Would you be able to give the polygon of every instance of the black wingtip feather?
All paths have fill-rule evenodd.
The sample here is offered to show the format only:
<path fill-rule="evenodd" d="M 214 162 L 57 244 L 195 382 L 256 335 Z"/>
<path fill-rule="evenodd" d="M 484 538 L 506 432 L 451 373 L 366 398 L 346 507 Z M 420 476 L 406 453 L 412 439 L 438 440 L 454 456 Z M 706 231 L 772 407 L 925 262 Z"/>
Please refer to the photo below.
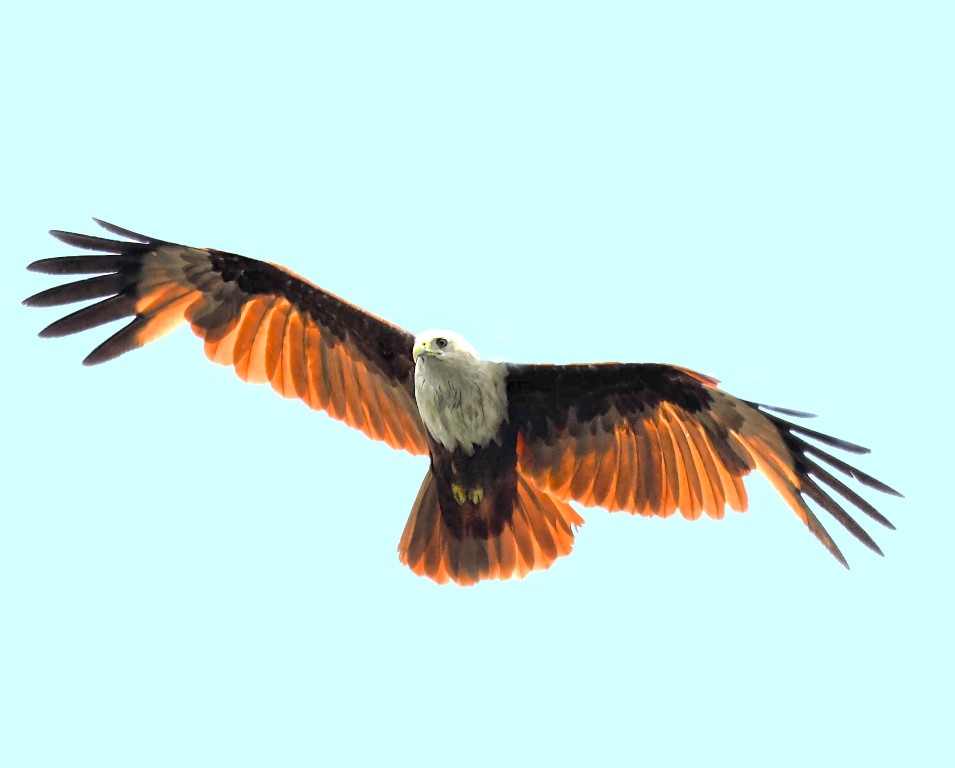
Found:
<path fill-rule="evenodd" d="M 883 552 L 876 542 L 860 524 L 830 496 L 812 481 L 804 485 L 802 492 L 818 504 L 857 539 L 875 553 L 884 556 Z"/>
<path fill-rule="evenodd" d="M 121 292 L 126 284 L 126 278 L 119 274 L 107 274 L 54 287 L 40 292 L 22 301 L 25 306 L 36 307 L 52 307 L 109 296 Z"/>
<path fill-rule="evenodd" d="M 117 295 L 82 308 L 54 322 L 39 332 L 40 338 L 56 338 L 73 334 L 94 328 L 135 314 L 135 298 L 124 295 Z"/>
<path fill-rule="evenodd" d="M 779 419 L 779 421 L 787 426 L 791 432 L 795 432 L 835 448 L 859 455 L 871 453 L 871 449 L 813 430 Z"/>
<path fill-rule="evenodd" d="M 141 347 L 143 343 L 138 340 L 138 335 L 141 330 L 148 325 L 148 318 L 136 317 L 129 323 L 92 350 L 83 361 L 83 366 L 95 366 L 115 359 L 128 352 Z"/>
<path fill-rule="evenodd" d="M 110 354 L 106 355 L 101 353 L 97 354 L 99 351 L 99 347 L 98 347 L 83 359 L 82 365 L 86 367 L 92 367 L 112 360 L 118 357 L 123 352 L 118 352 L 114 354 Z"/>
<path fill-rule="evenodd" d="M 30 263 L 27 267 L 28 271 L 44 274 L 64 274 L 63 270 L 62 259 L 66 259 L 89 258 L 87 257 L 57 257 L 40 259 Z"/>
<path fill-rule="evenodd" d="M 137 255 L 134 249 L 143 247 L 142 245 L 129 243 L 128 254 L 98 254 L 47 258 L 35 261 L 26 268 L 31 271 L 55 275 L 102 274 L 122 271 L 125 266 L 136 261 Z"/>
<path fill-rule="evenodd" d="M 801 468 L 807 473 L 830 487 L 858 509 L 877 522 L 888 528 L 893 528 L 891 522 L 870 503 L 849 487 L 804 455 L 800 460 Z M 808 491 L 813 484 L 810 480 L 804 490 Z M 823 506 L 826 506 L 822 502 L 818 502 Z"/>
<path fill-rule="evenodd" d="M 58 240 L 74 247 L 86 250 L 101 251 L 110 254 L 121 254 L 127 244 L 114 240 L 93 236 L 57 230 L 51 230 L 50 234 Z"/>
<path fill-rule="evenodd" d="M 146 244 L 160 242 L 153 238 L 118 226 L 97 218 L 93 217 L 93 221 L 102 228 L 115 235 Z"/>
<path fill-rule="evenodd" d="M 895 526 L 869 502 L 810 458 L 815 457 L 867 487 L 895 496 L 902 496 L 899 492 L 804 439 L 802 435 L 834 448 L 857 454 L 869 453 L 869 449 L 795 424 L 767 412 L 768 417 L 779 431 L 795 463 L 795 468 L 801 479 L 799 488 L 801 505 L 806 513 L 807 525 L 833 555 L 848 569 L 848 564 L 838 548 L 806 506 L 802 496 L 820 506 L 856 538 L 876 554 L 885 557 L 884 553 L 874 540 L 839 502 L 817 483 L 825 484 L 855 508 L 884 527 L 894 530 Z"/>
<path fill-rule="evenodd" d="M 864 485 L 889 495 L 904 498 L 903 494 L 879 480 L 847 463 L 804 441 L 798 439 L 798 444 L 805 453 L 813 455 Z"/>
<path fill-rule="evenodd" d="M 762 404 L 756 404 L 759 409 L 797 418 L 817 418 L 817 414 L 783 407 L 773 406 Z"/>
<path fill-rule="evenodd" d="M 827 547 L 828 550 L 839 563 L 847 570 L 851 570 L 848 562 L 844 555 L 839 547 L 834 545 L 832 548 Z"/>

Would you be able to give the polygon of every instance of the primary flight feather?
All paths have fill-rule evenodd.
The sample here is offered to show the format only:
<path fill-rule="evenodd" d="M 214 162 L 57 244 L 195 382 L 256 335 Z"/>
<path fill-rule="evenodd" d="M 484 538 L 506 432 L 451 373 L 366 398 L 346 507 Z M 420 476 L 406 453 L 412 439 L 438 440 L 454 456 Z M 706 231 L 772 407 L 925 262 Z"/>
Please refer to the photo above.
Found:
<path fill-rule="evenodd" d="M 204 342 L 206 355 L 251 382 L 269 382 L 282 396 L 298 398 L 392 447 L 430 456 L 430 465 L 399 543 L 399 558 L 415 572 L 441 582 L 469 584 L 488 578 L 505 579 L 548 567 L 572 549 L 575 527 L 584 522 L 569 502 L 647 516 L 722 517 L 726 506 L 742 512 L 748 504 L 742 478 L 754 469 L 762 472 L 806 526 L 844 566 L 847 560 L 806 501 L 813 501 L 879 555 L 879 546 L 844 507 L 845 502 L 888 528 L 892 524 L 855 491 L 824 468 L 822 463 L 873 489 L 899 496 L 897 492 L 818 446 L 865 454 L 865 448 L 810 430 L 781 417 L 807 415 L 741 400 L 720 390 L 714 379 L 676 366 L 653 364 L 525 365 L 484 361 L 461 336 L 436 329 L 416 336 L 321 289 L 280 266 L 221 251 L 183 246 L 145 236 L 96 220 L 120 240 L 56 231 L 51 234 L 69 245 L 101 253 L 39 260 L 28 269 L 54 275 L 95 275 L 38 293 L 23 302 L 29 306 L 46 307 L 99 299 L 44 328 L 41 337 L 65 336 L 129 316 L 134 319 L 92 351 L 83 363 L 99 364 L 157 339 L 186 322 Z"/>

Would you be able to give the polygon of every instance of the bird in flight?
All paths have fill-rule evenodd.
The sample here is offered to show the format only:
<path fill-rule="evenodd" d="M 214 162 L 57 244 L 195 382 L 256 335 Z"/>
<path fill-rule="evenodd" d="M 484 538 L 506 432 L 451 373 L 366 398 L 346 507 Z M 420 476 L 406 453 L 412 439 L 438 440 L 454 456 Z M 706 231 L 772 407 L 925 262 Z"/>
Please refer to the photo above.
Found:
<path fill-rule="evenodd" d="M 225 252 L 163 241 L 95 220 L 120 240 L 58 231 L 50 233 L 68 245 L 99 253 L 42 259 L 27 269 L 53 275 L 93 275 L 40 292 L 23 302 L 40 308 L 98 299 L 48 326 L 39 335 L 57 338 L 125 318 L 133 319 L 87 355 L 84 365 L 100 364 L 156 340 L 186 322 L 202 340 L 209 360 L 232 367 L 244 381 L 269 384 L 285 398 L 295 398 L 393 447 L 431 460 L 398 545 L 399 559 L 418 575 L 468 585 L 486 579 L 522 577 L 572 552 L 575 528 L 584 522 L 572 503 L 647 516 L 723 517 L 726 506 L 741 512 L 748 506 L 743 477 L 755 469 L 763 473 L 805 526 L 847 568 L 846 559 L 808 502 L 816 504 L 880 556 L 880 547 L 845 508 L 846 503 L 889 529 L 893 524 L 823 464 L 871 488 L 898 496 L 898 492 L 828 452 L 826 447 L 861 455 L 866 449 L 786 420 L 810 415 L 742 400 L 722 391 L 710 377 L 674 365 L 606 363 L 563 365 L 501 363 L 484 360 L 462 336 L 442 329 L 414 335 L 314 285 L 281 266 Z"/>

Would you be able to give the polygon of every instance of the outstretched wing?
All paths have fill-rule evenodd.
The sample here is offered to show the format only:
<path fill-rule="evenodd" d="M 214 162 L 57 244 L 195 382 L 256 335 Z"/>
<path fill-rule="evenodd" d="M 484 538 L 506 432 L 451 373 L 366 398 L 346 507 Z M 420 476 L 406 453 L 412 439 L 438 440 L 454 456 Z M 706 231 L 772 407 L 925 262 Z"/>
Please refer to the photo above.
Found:
<path fill-rule="evenodd" d="M 416 454 L 427 454 L 427 443 L 414 398 L 412 349 L 413 335 L 317 287 L 284 268 L 234 254 L 170 243 L 97 221 L 109 232 L 128 239 L 122 241 L 57 231 L 50 233 L 71 246 L 103 253 L 38 260 L 28 267 L 31 271 L 57 275 L 97 275 L 40 292 L 24 301 L 27 306 L 48 307 L 95 299 L 101 299 L 51 324 L 39 335 L 58 338 L 130 316 L 133 320 L 97 347 L 83 362 L 89 365 L 105 362 L 157 339 L 186 321 L 204 342 L 206 355 L 215 362 L 233 366 L 243 381 L 267 382 L 284 397 L 298 397 L 314 409 L 321 409 L 372 437 Z"/>
<path fill-rule="evenodd" d="M 823 485 L 881 524 L 892 529 L 893 525 L 870 504 L 816 462 L 821 461 L 870 487 L 894 495 L 899 493 L 808 441 L 807 437 L 830 447 L 854 453 L 867 453 L 865 448 L 796 425 L 775 414 L 808 415 L 746 402 L 719 390 L 714 379 L 667 364 L 606 364 L 590 365 L 509 365 L 508 393 L 510 417 L 519 430 L 519 465 L 522 472 L 559 499 L 649 516 L 670 516 L 678 509 L 687 519 L 698 519 L 702 513 L 721 519 L 726 505 L 740 512 L 747 508 L 747 495 L 741 478 L 754 469 L 761 471 L 815 536 L 846 567 L 846 559 L 807 503 L 811 499 L 875 552 L 882 554 L 876 543 Z"/>

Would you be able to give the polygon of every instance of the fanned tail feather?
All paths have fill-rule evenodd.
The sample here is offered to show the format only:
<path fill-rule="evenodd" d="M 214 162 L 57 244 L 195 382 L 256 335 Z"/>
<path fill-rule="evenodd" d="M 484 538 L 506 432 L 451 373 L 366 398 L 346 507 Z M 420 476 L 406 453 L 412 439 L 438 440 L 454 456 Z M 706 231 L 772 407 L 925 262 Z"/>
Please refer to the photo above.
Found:
<path fill-rule="evenodd" d="M 398 549 L 400 561 L 420 576 L 426 576 L 439 583 L 451 581 L 467 586 L 486 579 L 522 578 L 532 571 L 546 569 L 559 557 L 570 554 L 573 546 L 575 528 L 585 522 L 573 508 L 537 488 L 519 473 L 516 501 L 511 519 L 506 522 L 500 534 L 482 538 L 469 535 L 459 538 L 452 533 L 442 519 L 434 475 L 429 471 L 422 484 L 401 538 Z"/>

